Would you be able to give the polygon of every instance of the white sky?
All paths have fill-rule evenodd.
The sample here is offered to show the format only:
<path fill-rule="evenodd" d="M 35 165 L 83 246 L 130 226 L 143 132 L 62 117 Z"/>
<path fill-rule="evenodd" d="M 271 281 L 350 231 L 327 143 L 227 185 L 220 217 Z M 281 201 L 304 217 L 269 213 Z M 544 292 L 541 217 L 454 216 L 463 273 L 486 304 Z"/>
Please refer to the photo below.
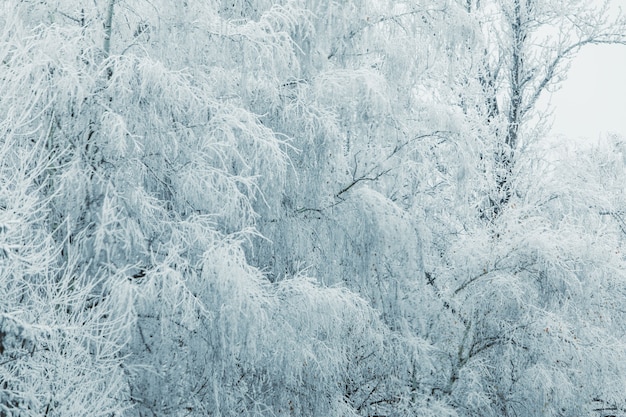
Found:
<path fill-rule="evenodd" d="M 556 135 L 562 134 L 572 139 L 597 139 L 599 135 L 603 135 L 609 132 L 617 132 L 626 137 L 626 46 L 618 45 L 589 46 L 582 50 L 572 63 L 567 80 L 563 83 L 563 87 L 552 96 L 552 104 L 554 108 L 554 122 L 552 133 Z"/>
<path fill-rule="evenodd" d="M 570 139 L 585 141 L 594 141 L 608 133 L 615 132 L 626 137 L 626 45 L 592 45 L 582 49 L 572 63 L 566 80 L 559 91 L 553 94 L 551 99 L 554 110 L 554 124 L 552 130 L 552 135 L 563 135 Z M 618 0 L 613 3 L 621 7 L 626 13 L 626 0 Z"/>

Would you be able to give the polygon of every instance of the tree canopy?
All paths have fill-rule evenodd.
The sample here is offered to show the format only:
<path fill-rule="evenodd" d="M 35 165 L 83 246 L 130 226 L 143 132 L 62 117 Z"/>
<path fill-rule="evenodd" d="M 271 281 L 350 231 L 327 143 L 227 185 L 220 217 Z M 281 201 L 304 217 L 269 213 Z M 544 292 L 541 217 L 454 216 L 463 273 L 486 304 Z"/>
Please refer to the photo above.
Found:
<path fill-rule="evenodd" d="M 545 149 L 549 119 L 537 109 L 538 99 L 560 85 L 576 52 L 587 45 L 626 42 L 626 20 L 611 15 L 610 2 L 598 7 L 579 0 L 285 1 L 7 0 L 0 7 L 0 271 L 0 416 L 599 416 L 626 415 L 626 267 L 622 247 L 626 234 L 624 137 L 611 136 L 589 150 Z"/>

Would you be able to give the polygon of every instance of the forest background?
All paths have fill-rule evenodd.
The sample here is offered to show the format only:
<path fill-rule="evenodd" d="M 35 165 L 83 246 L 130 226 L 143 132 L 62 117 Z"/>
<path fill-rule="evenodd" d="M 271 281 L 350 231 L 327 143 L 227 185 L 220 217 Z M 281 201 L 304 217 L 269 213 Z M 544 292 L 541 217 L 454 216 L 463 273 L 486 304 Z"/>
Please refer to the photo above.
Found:
<path fill-rule="evenodd" d="M 0 416 L 614 416 L 626 414 L 626 270 L 624 265 L 626 142 L 616 134 L 582 151 L 546 152 L 545 141 L 551 118 L 536 105 L 562 83 L 574 54 L 588 45 L 626 43 L 626 21 L 610 12 L 608 3 L 596 7 L 584 0 L 371 0 L 351 1 L 301 0 L 150 0 L 4 0 L 0 6 Z"/>

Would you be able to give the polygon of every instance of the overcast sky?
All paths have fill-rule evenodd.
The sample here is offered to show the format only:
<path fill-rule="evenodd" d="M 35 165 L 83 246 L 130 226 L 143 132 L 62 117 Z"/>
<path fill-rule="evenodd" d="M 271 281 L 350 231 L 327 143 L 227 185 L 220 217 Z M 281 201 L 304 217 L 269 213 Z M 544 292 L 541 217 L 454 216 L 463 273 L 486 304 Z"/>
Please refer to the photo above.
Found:
<path fill-rule="evenodd" d="M 552 96 L 555 120 L 552 132 L 556 134 L 562 134 L 572 138 L 583 138 L 596 139 L 598 135 L 610 132 L 618 132 L 626 137 L 626 46 L 589 46 L 581 51 L 579 55 L 573 62 L 569 72 L 568 79 L 564 82 L 563 87 Z"/>
<path fill-rule="evenodd" d="M 626 45 L 616 45 L 610 46 L 588 46 L 583 49 L 572 63 L 568 76 L 561 89 L 552 95 L 552 102 L 554 109 L 554 122 L 552 133 L 556 135 L 562 134 L 573 139 L 593 140 L 609 132 L 619 132 L 626 138 Z M 617 0 L 614 4 L 621 6 L 626 12 L 626 0 Z"/>

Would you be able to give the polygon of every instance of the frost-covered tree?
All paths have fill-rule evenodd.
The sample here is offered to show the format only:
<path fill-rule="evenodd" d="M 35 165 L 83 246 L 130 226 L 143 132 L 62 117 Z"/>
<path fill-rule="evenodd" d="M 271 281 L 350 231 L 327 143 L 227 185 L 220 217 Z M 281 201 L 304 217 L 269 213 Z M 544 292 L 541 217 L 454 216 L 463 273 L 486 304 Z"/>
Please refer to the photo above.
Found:
<path fill-rule="evenodd" d="M 562 162 L 542 158 L 543 148 L 530 146 L 541 132 L 532 126 L 537 98 L 558 83 L 569 58 L 582 45 L 622 40 L 603 13 L 587 15 L 581 1 L 562 9 L 554 2 L 353 1 L 340 3 L 311 0 L 273 1 L 7 1 L 0 7 L 0 365 L 0 415 L 270 415 L 423 416 L 458 415 L 569 415 L 624 411 L 623 225 L 619 155 L 601 151 Z M 538 43 L 546 27 L 558 27 L 557 35 Z"/>
<path fill-rule="evenodd" d="M 245 259 L 241 246 L 255 235 L 256 206 L 284 181 L 289 144 L 284 133 L 266 126 L 258 110 L 275 99 L 268 88 L 289 81 L 297 50 L 286 30 L 295 26 L 301 11 L 288 5 L 127 2 L 6 2 L 2 8 L 1 75 L 4 94 L 0 100 L 2 135 L 2 319 L 1 323 L 2 413 L 16 415 L 180 415 L 343 414 L 354 412 L 343 390 L 352 358 L 366 351 L 378 352 L 383 332 L 376 314 L 361 298 L 345 290 L 320 286 L 301 276 L 274 285 Z"/>
<path fill-rule="evenodd" d="M 429 338 L 441 351 L 440 374 L 447 377 L 433 381 L 435 395 L 449 399 L 461 415 L 573 415 L 581 410 L 590 413 L 602 403 L 621 408 L 623 383 L 619 376 L 623 355 L 623 332 L 619 329 L 587 317 L 608 317 L 619 313 L 608 306 L 623 305 L 622 293 L 603 290 L 618 287 L 623 280 L 616 226 L 593 209 L 602 193 L 581 193 L 589 184 L 597 184 L 597 177 L 567 174 L 562 163 L 546 160 L 546 147 L 535 148 L 545 133 L 537 106 L 538 97 L 556 87 L 566 73 L 566 63 L 579 48 L 587 44 L 622 41 L 621 23 L 609 23 L 606 8 L 592 11 L 579 1 L 564 9 L 560 3 L 514 2 L 462 2 L 467 18 L 475 20 L 475 42 L 460 50 L 455 62 L 465 69 L 465 77 L 457 77 L 448 87 L 451 106 L 441 104 L 449 131 L 425 141 L 417 154 L 423 165 L 416 177 L 418 187 L 416 216 L 423 219 L 422 234 L 425 250 L 426 278 L 444 307 L 444 313 L 430 322 Z M 600 380 L 611 380 L 615 385 L 598 388 Z M 438 98 L 426 97 L 424 108 Z"/>
<path fill-rule="evenodd" d="M 126 279 L 120 274 L 104 272 L 109 267 L 99 249 L 103 247 L 102 217 L 107 215 L 101 171 L 95 168 L 101 161 L 95 159 L 92 123 L 97 123 L 91 106 L 83 106 L 87 100 L 85 88 L 95 87 L 98 72 L 83 72 L 97 58 L 91 48 L 79 49 L 86 34 L 54 25 L 41 25 L 39 20 L 45 13 L 41 5 L 4 2 L 0 16 L 2 29 L 0 77 L 4 94 L 0 100 L 1 138 L 0 247 L 1 318 L 0 322 L 1 370 L 0 406 L 2 415 L 110 415 L 124 411 L 128 389 L 121 365 L 120 353 L 129 338 L 132 321 L 132 296 Z M 82 117 L 77 116 L 81 107 L 86 111 Z"/>
<path fill-rule="evenodd" d="M 415 149 L 415 143 L 422 137 L 436 135 L 414 119 L 412 89 L 429 80 L 430 70 L 421 60 L 448 44 L 429 31 L 444 28 L 445 4 L 426 2 L 362 2 L 343 5 L 325 2 L 302 1 L 300 6 L 308 10 L 309 22 L 294 28 L 290 34 L 297 47 L 298 68 L 287 82 L 274 85 L 276 101 L 271 111 L 263 117 L 265 124 L 293 139 L 285 182 L 265 201 L 260 201 L 258 227 L 263 237 L 257 238 L 249 251 L 253 262 L 268 271 L 270 278 L 278 282 L 302 268 L 326 285 L 342 284 L 364 297 L 381 315 L 389 333 L 380 352 L 364 350 L 366 362 L 358 356 L 352 358 L 352 373 L 367 371 L 365 376 L 350 375 L 344 394 L 361 415 L 404 415 L 439 412 L 446 407 L 435 400 L 429 404 L 430 390 L 425 383 L 433 370 L 429 348 L 421 333 L 425 319 L 421 312 L 430 307 L 441 308 L 423 279 L 420 241 L 414 220 L 408 215 L 402 193 L 410 185 L 407 173 L 413 163 L 405 156 Z M 416 41 L 420 37 L 434 41 L 428 46 Z"/>
<path fill-rule="evenodd" d="M 494 161 L 492 166 L 495 189 L 489 196 L 488 217 L 499 214 L 515 191 L 516 153 L 520 153 L 539 136 L 545 133 L 545 126 L 550 120 L 543 114 L 547 109 L 537 107 L 539 99 L 555 90 L 566 77 L 569 64 L 579 50 L 588 45 L 625 43 L 626 22 L 621 15 L 616 17 L 609 0 L 597 5 L 577 0 L 569 0 L 564 2 L 527 0 L 481 1 L 466 0 L 465 5 L 469 14 L 476 19 L 483 35 L 481 43 L 477 45 L 477 60 L 474 66 L 474 81 L 478 81 L 481 93 L 463 103 L 465 108 L 478 106 L 482 118 L 492 126 L 493 133 L 497 138 L 493 154 Z"/>

